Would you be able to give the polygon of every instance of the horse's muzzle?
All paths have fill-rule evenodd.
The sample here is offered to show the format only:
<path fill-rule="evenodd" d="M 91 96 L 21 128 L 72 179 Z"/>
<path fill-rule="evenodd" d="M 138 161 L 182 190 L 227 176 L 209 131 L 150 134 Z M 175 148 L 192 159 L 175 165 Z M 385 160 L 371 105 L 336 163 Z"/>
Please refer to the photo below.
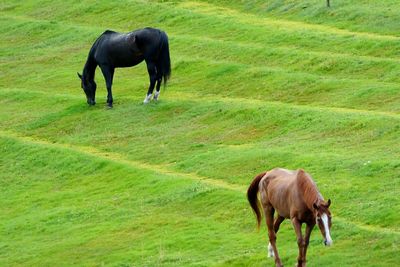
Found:
<path fill-rule="evenodd" d="M 332 241 L 330 241 L 324 240 L 324 245 L 327 246 L 331 246 L 332 245 Z"/>
<path fill-rule="evenodd" d="M 91 99 L 87 99 L 87 103 L 92 106 L 96 104 L 95 100 Z"/>

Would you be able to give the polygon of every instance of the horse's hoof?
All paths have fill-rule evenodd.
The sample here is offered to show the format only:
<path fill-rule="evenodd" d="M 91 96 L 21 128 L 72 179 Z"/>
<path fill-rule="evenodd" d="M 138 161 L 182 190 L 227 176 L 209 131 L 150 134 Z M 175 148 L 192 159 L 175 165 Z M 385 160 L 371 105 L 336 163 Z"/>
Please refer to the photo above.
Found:
<path fill-rule="evenodd" d="M 143 102 L 143 104 L 148 104 L 151 100 L 151 96 L 153 95 L 150 94 L 146 96 Z"/>
<path fill-rule="evenodd" d="M 157 101 L 160 94 L 160 93 L 161 92 L 157 91 L 154 93 L 153 100 Z"/>

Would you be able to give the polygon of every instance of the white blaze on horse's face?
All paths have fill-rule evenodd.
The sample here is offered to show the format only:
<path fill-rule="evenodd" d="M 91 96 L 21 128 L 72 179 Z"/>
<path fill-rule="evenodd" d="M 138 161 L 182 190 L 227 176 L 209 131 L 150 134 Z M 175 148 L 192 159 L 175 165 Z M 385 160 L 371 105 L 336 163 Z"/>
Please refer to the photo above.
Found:
<path fill-rule="evenodd" d="M 325 213 L 324 213 L 318 218 L 317 216 L 317 222 L 321 231 L 325 238 L 324 243 L 327 246 L 331 246 L 333 242 L 331 237 L 330 234 L 329 218 L 327 214 Z"/>

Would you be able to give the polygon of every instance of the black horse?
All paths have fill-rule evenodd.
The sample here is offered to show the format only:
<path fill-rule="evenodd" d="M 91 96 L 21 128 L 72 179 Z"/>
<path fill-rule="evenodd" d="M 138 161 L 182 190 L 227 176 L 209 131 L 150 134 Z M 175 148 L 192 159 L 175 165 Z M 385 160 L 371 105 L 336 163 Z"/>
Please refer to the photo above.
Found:
<path fill-rule="evenodd" d="M 158 29 L 150 28 L 144 28 L 129 33 L 123 34 L 108 30 L 98 37 L 90 50 L 82 75 L 78 73 L 78 75 L 81 80 L 81 86 L 85 93 L 87 98 L 87 102 L 90 106 L 95 104 L 96 84 L 94 80 L 96 67 L 99 66 L 104 76 L 108 93 L 107 98 L 108 107 L 112 107 L 113 100 L 112 93 L 112 83 L 115 68 L 134 66 L 145 60 L 150 79 L 150 85 L 143 103 L 148 103 L 151 99 L 152 94 L 156 84 L 156 92 L 153 99 L 157 101 L 160 91 L 160 86 L 163 79 L 165 85 L 170 77 L 171 69 L 168 38 L 165 32 Z"/>

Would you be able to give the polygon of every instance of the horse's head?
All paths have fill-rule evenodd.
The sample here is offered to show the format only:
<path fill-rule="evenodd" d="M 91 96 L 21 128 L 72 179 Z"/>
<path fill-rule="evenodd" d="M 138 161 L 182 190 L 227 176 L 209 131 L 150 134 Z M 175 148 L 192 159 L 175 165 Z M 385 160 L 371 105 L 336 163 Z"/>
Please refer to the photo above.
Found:
<path fill-rule="evenodd" d="M 324 242 L 325 246 L 331 246 L 333 242 L 330 235 L 331 221 L 331 214 L 329 210 L 329 207 L 331 203 L 331 201 L 329 198 L 327 202 L 323 201 L 314 203 L 313 205 L 315 212 L 316 222 L 324 238 Z"/>
<path fill-rule="evenodd" d="M 95 95 L 97 86 L 94 80 L 89 81 L 89 80 L 82 76 L 81 74 L 77 73 L 77 74 L 81 81 L 81 87 L 83 90 L 87 98 L 87 103 L 90 105 L 95 105 Z"/>

